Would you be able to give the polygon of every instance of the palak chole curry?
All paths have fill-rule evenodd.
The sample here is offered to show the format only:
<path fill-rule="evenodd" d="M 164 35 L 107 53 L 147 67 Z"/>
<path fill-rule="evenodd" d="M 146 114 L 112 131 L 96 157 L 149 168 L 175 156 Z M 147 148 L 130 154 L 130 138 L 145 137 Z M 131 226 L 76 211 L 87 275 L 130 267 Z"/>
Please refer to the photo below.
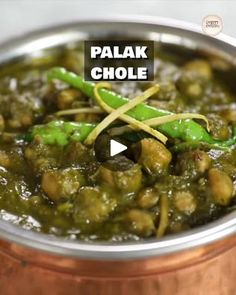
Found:
<path fill-rule="evenodd" d="M 235 91 L 226 78 L 230 78 L 231 65 L 217 57 L 202 55 L 181 55 L 175 52 L 157 51 L 155 59 L 155 81 L 146 83 L 124 82 L 94 84 L 83 80 L 82 51 L 74 49 L 64 49 L 53 61 L 46 57 L 34 61 L 28 66 L 6 66 L 1 68 L 0 93 L 0 218 L 21 226 L 26 229 L 72 239 L 87 240 L 125 241 L 152 238 L 180 232 L 208 223 L 234 210 L 235 203 L 236 155 L 236 106 Z M 111 157 L 108 149 L 111 138 L 129 147 L 126 151 Z"/>

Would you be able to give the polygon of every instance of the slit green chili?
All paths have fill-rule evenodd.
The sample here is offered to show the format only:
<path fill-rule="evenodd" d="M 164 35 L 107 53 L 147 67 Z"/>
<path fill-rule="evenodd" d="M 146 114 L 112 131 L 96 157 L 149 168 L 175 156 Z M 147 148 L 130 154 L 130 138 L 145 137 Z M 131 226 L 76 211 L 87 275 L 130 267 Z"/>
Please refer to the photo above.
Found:
<path fill-rule="evenodd" d="M 156 128 L 162 132 L 166 135 L 171 137 L 180 139 L 184 141 L 203 141 L 210 144 L 217 143 L 204 128 L 200 125 L 194 121 L 190 119 L 185 119 L 166 123 L 161 125 Z M 89 97 L 94 98 L 94 89 L 95 83 L 86 81 L 80 76 L 66 70 L 65 68 L 55 67 L 48 71 L 47 76 L 49 81 L 56 79 L 60 80 L 78 89 L 82 92 Z M 155 108 L 147 105 L 143 103 L 141 103 L 131 110 L 129 110 L 126 114 L 140 121 L 148 120 L 153 118 L 167 115 L 171 115 L 172 113 L 168 111 Z M 109 90 L 105 89 L 100 89 L 99 94 L 106 104 L 115 109 L 120 107 L 129 101 L 129 99 L 124 97 Z"/>
<path fill-rule="evenodd" d="M 197 144 L 205 143 L 212 147 L 217 148 L 224 149 L 233 145 L 236 143 L 236 129 L 234 126 L 233 137 L 226 141 L 220 141 L 216 140 L 208 133 L 206 129 L 196 122 L 191 119 L 182 119 L 162 124 L 155 128 L 172 138 L 178 139 L 186 143 L 184 147 L 194 148 Z M 70 139 L 81 141 L 85 140 L 88 135 L 96 126 L 96 124 L 79 123 L 73 122 L 54 121 L 44 125 L 39 125 L 32 128 L 31 133 L 28 137 L 29 140 L 37 136 L 41 137 L 46 144 L 55 144 L 64 145 L 68 143 Z M 60 67 L 56 67 L 49 70 L 47 74 L 47 77 L 49 81 L 56 79 L 64 82 L 78 89 L 88 97 L 94 98 L 94 89 L 95 83 L 86 81 L 81 77 Z M 127 112 L 126 114 L 140 121 L 142 121 L 172 114 L 174 114 L 168 111 L 155 108 L 142 103 Z M 107 89 L 100 89 L 99 94 L 106 104 L 115 109 L 122 106 L 130 100 Z M 181 150 L 181 146 L 175 150 Z"/>

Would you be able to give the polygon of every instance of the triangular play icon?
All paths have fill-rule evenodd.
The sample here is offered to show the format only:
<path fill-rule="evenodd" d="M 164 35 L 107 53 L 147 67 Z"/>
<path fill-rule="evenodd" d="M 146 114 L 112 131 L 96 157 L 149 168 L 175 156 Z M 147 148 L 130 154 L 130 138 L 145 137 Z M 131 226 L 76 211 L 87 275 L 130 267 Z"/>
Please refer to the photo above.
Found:
<path fill-rule="evenodd" d="M 116 155 L 126 150 L 127 148 L 128 147 L 112 139 L 110 141 L 110 155 L 111 157 Z"/>

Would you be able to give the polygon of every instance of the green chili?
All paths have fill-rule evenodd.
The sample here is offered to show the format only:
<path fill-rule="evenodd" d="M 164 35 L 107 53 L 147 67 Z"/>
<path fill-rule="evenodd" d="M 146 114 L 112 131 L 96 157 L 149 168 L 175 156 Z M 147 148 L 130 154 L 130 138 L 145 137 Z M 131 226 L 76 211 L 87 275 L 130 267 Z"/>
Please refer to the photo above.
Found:
<path fill-rule="evenodd" d="M 42 143 L 49 144 L 55 144 L 63 146 L 68 144 L 71 140 L 80 141 L 84 141 L 92 130 L 96 127 L 96 124 L 85 123 L 69 122 L 65 122 L 61 120 L 56 120 L 48 123 L 44 125 L 37 125 L 31 128 L 30 132 L 26 135 L 24 139 L 31 142 L 34 138 L 38 138 L 44 142 Z"/>
<path fill-rule="evenodd" d="M 228 147 L 236 143 L 236 128 L 233 129 L 234 133 L 232 138 L 227 141 L 220 141 L 216 140 L 208 133 L 206 129 L 196 122 L 191 119 L 183 119 L 165 123 L 155 128 L 162 132 L 166 135 L 173 138 L 182 140 L 182 141 L 196 144 L 196 142 L 209 144 L 215 147 L 224 148 Z M 95 83 L 86 81 L 83 78 L 63 68 L 55 67 L 48 71 L 48 75 L 47 76 L 49 81 L 57 79 L 66 83 L 74 87 L 80 89 L 86 96 L 94 98 L 94 89 Z M 155 108 L 147 105 L 143 103 L 141 103 L 135 107 L 127 112 L 126 114 L 136 119 L 137 120 L 142 121 L 154 118 L 168 115 L 173 114 L 168 111 Z M 105 89 L 100 89 L 99 93 L 101 97 L 108 106 L 115 109 L 123 105 L 129 101 L 129 99 L 117 94 L 112 91 Z M 81 133 L 83 128 L 79 126 L 80 131 Z M 90 126 L 91 130 L 93 128 Z M 97 125 L 93 125 L 94 127 Z"/>
<path fill-rule="evenodd" d="M 204 128 L 200 125 L 194 121 L 190 119 L 185 119 L 166 123 L 158 126 L 158 130 L 171 137 L 180 139 L 184 141 L 202 141 L 207 143 L 212 144 L 216 142 Z M 80 89 L 86 96 L 94 98 L 94 88 L 95 84 L 92 82 L 87 82 L 81 77 L 63 68 L 59 68 L 55 67 L 48 71 L 48 80 L 57 79 L 66 83 L 74 87 Z M 143 103 L 141 103 L 131 110 L 129 110 L 126 114 L 132 117 L 137 120 L 142 121 L 158 117 L 173 114 L 170 112 L 165 110 L 161 110 L 147 105 Z M 130 100 L 124 97 L 109 90 L 105 89 L 100 89 L 99 94 L 106 104 L 115 109 L 122 106 Z"/>

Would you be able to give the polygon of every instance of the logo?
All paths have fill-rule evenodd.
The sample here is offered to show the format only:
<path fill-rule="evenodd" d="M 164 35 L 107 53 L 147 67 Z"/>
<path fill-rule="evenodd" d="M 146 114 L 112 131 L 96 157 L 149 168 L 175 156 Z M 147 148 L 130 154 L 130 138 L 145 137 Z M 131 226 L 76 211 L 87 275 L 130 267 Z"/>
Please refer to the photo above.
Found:
<path fill-rule="evenodd" d="M 204 17 L 202 21 L 202 29 L 204 33 L 211 36 L 215 36 L 217 35 L 222 31 L 223 27 L 223 23 L 222 18 L 216 15 L 207 15 L 209 16 Z"/>

